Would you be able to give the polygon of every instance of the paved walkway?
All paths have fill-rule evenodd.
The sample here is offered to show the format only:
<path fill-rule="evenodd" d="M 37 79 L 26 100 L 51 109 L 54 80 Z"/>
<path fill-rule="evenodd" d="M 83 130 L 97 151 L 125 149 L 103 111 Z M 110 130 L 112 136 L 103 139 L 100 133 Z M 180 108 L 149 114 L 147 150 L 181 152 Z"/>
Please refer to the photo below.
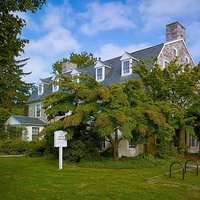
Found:
<path fill-rule="evenodd" d="M 22 157 L 24 155 L 0 155 L 0 157 Z"/>

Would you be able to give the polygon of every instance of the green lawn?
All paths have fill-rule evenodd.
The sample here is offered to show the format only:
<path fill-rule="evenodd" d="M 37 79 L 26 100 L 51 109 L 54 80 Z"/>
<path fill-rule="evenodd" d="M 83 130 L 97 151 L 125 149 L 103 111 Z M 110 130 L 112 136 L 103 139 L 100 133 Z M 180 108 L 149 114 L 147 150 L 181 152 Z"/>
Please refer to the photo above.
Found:
<path fill-rule="evenodd" d="M 169 165 L 167 164 L 153 168 L 131 169 L 105 169 L 94 167 L 86 167 L 64 163 L 62 171 L 58 169 L 58 161 L 52 160 L 48 160 L 44 158 L 13 157 L 11 158 L 0 158 L 0 200 L 32 200 L 30 199 L 39 200 L 39 199 L 46 200 L 66 199 L 69 200 L 106 200 L 110 199 L 117 200 L 135 200 L 133 199 L 142 200 L 200 200 L 200 175 L 196 177 L 195 173 L 188 172 L 185 176 L 185 181 L 181 180 L 181 172 L 175 172 L 170 180 L 167 174 L 157 178 L 154 177 L 169 172 Z M 179 166 L 173 167 L 177 169 Z M 152 178 L 149 181 L 148 178 Z"/>

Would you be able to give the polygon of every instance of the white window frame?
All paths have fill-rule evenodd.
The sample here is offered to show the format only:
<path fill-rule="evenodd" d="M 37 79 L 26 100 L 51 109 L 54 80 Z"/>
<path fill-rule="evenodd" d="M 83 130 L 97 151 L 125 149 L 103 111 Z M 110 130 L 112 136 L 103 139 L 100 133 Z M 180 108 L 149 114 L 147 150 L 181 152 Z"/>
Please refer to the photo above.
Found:
<path fill-rule="evenodd" d="M 197 136 L 190 134 L 189 135 L 189 147 L 194 148 L 198 148 L 199 146 L 199 142 Z"/>
<path fill-rule="evenodd" d="M 178 51 L 174 46 L 172 51 L 173 53 L 173 55 L 178 56 Z"/>
<path fill-rule="evenodd" d="M 59 90 L 59 86 L 56 84 L 52 84 L 52 91 L 55 92 Z"/>
<path fill-rule="evenodd" d="M 191 61 L 190 60 L 188 56 L 185 56 L 185 61 L 187 64 Z"/>
<path fill-rule="evenodd" d="M 99 67 L 97 68 L 96 69 L 96 80 L 99 81 L 103 81 L 105 76 L 105 67 Z M 98 71 L 101 70 L 101 76 L 99 76 Z"/>
<path fill-rule="evenodd" d="M 35 107 L 35 117 L 40 118 L 41 118 L 41 104 L 36 104 Z"/>
<path fill-rule="evenodd" d="M 133 138 L 129 141 L 128 142 L 128 149 L 133 149 L 137 148 L 137 143 L 136 145 L 134 144 L 133 143 Z"/>
<path fill-rule="evenodd" d="M 80 79 L 78 78 L 73 78 L 76 76 L 81 76 L 79 74 L 75 74 L 72 76 L 73 82 L 79 83 L 80 81 Z"/>
<path fill-rule="evenodd" d="M 39 95 L 43 94 L 44 90 L 44 85 L 43 84 L 39 84 L 38 87 L 38 95 Z"/>
<path fill-rule="evenodd" d="M 131 60 L 129 59 L 127 60 L 123 60 L 122 63 L 122 70 L 121 68 L 122 72 L 121 70 L 122 76 L 126 75 L 130 75 L 132 72 L 131 64 Z M 123 65 L 127 64 L 127 61 L 129 65 L 125 66 Z M 128 72 L 126 71 L 128 68 Z"/>
<path fill-rule="evenodd" d="M 167 66 L 169 65 L 169 61 L 165 59 L 163 59 L 163 69 Z"/>
<path fill-rule="evenodd" d="M 37 127 L 32 127 L 32 141 L 37 141 L 38 140 L 38 136 L 40 131 L 40 128 L 36 126 Z"/>

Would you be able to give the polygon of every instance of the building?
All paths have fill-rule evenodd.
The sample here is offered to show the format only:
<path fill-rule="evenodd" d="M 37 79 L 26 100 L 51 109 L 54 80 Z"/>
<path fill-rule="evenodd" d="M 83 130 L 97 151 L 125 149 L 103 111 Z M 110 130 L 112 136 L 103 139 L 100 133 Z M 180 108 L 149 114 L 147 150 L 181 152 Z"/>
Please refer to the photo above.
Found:
<path fill-rule="evenodd" d="M 78 69 L 76 65 L 72 63 L 68 62 L 64 62 L 62 68 L 62 72 L 70 76 L 77 76 L 83 72 L 87 72 L 90 76 L 94 77 L 97 81 L 106 86 L 108 86 L 117 82 L 124 83 L 126 78 L 127 79 L 137 78 L 137 76 L 132 73 L 131 65 L 136 65 L 139 60 L 151 60 L 156 57 L 157 57 L 158 64 L 164 68 L 172 60 L 176 58 L 178 59 L 179 64 L 183 64 L 190 63 L 191 66 L 196 66 L 193 59 L 186 44 L 186 37 L 185 39 L 186 32 L 185 28 L 178 22 L 175 22 L 170 24 L 166 25 L 166 40 L 164 43 L 153 46 L 148 48 L 133 52 L 126 52 L 122 55 L 114 58 L 103 61 L 100 59 L 93 65 L 87 67 L 83 69 Z M 42 104 L 41 99 L 51 93 L 59 90 L 58 86 L 52 83 L 55 77 L 54 77 L 43 78 L 45 79 L 40 78 L 38 82 L 38 90 L 28 99 L 27 103 L 29 107 L 28 113 L 28 117 L 38 118 L 48 123 L 47 118 L 42 108 Z M 120 150 L 120 155 L 133 156 L 137 155 L 142 151 L 142 147 L 138 145 L 137 147 L 133 146 L 127 141 L 123 140 L 125 141 L 121 141 Z M 192 136 L 185 136 L 184 140 L 187 146 L 190 146 L 193 153 L 199 151 L 198 145 L 199 145 L 195 137 L 191 135 Z M 78 78 L 76 81 L 79 82 Z"/>

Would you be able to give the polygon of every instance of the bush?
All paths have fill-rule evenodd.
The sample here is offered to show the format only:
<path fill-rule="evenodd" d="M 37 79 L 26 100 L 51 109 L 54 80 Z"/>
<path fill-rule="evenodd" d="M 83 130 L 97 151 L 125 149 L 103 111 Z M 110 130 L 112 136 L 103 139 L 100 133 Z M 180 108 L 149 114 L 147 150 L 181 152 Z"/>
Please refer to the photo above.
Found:
<path fill-rule="evenodd" d="M 72 140 L 68 141 L 68 147 L 64 149 L 63 158 L 71 162 L 89 161 L 95 161 L 100 159 L 100 156 L 97 148 L 96 148 L 89 142 L 88 141 L 84 142 L 80 140 Z"/>
<path fill-rule="evenodd" d="M 43 140 L 39 141 L 31 142 L 24 140 L 23 140 L 20 138 L 12 138 L 14 139 L 10 139 L 2 140 L 0 142 L 0 152 L 1 154 L 12 155 L 19 155 L 21 154 L 31 156 L 43 156 L 44 154 L 45 147 L 44 143 L 45 144 Z"/>

